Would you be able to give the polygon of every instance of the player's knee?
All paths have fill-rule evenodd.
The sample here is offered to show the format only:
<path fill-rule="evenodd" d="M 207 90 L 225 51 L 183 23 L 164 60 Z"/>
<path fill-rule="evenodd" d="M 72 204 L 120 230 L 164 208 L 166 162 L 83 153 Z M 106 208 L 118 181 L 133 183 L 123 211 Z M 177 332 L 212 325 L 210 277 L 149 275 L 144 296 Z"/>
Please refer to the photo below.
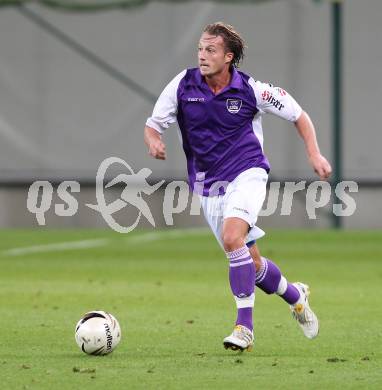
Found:
<path fill-rule="evenodd" d="M 222 237 L 224 248 L 227 252 L 233 251 L 240 248 L 244 245 L 243 238 L 238 233 L 234 232 L 225 232 Z"/>

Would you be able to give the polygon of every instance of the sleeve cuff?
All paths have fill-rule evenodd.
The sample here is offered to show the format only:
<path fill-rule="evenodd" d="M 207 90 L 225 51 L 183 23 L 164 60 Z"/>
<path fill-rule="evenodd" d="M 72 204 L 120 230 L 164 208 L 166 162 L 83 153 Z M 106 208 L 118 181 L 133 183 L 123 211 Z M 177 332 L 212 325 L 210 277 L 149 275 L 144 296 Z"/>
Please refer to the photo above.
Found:
<path fill-rule="evenodd" d="M 299 119 L 302 114 L 303 110 L 302 110 L 301 106 L 298 106 L 298 108 L 296 112 L 295 119 L 293 122 L 295 122 Z"/>
<path fill-rule="evenodd" d="M 151 119 L 153 118 L 148 118 L 146 122 L 146 126 L 147 126 L 154 129 L 161 134 L 163 134 L 163 130 L 156 122 Z"/>

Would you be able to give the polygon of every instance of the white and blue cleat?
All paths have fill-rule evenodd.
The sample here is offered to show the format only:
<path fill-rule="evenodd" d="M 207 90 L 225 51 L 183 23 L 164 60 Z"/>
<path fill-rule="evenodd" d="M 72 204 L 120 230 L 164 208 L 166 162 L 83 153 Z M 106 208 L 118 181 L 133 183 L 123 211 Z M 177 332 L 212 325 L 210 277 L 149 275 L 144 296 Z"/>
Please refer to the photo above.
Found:
<path fill-rule="evenodd" d="M 290 306 L 293 316 L 297 321 L 304 334 L 307 338 L 312 339 L 318 335 L 319 331 L 319 322 L 317 317 L 310 307 L 309 305 L 308 298 L 310 294 L 309 286 L 300 282 L 292 283 L 298 290 L 302 299 L 299 299 L 298 303 Z"/>
<path fill-rule="evenodd" d="M 249 352 L 253 349 L 254 336 L 252 331 L 246 327 L 241 325 L 236 325 L 231 335 L 224 338 L 223 343 L 225 349 L 230 349 L 234 351 L 242 351 L 246 350 Z"/>

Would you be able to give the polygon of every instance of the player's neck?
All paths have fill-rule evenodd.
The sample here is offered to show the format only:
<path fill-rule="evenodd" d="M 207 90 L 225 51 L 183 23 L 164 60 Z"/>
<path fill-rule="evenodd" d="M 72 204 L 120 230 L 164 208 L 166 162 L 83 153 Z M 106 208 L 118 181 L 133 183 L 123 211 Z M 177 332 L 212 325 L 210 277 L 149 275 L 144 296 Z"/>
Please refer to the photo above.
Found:
<path fill-rule="evenodd" d="M 229 85 L 231 80 L 232 76 L 228 67 L 221 72 L 211 76 L 206 76 L 205 79 L 206 82 L 209 87 L 215 95 L 222 91 L 225 87 Z"/>

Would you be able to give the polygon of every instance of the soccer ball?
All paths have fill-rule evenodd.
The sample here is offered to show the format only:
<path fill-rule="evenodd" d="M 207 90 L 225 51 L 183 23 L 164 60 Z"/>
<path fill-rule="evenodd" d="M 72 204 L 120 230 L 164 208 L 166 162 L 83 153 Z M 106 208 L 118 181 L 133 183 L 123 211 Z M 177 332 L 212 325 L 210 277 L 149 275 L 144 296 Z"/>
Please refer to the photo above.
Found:
<path fill-rule="evenodd" d="M 92 355 L 105 355 L 111 353 L 119 343 L 121 338 L 121 331 L 120 326 L 116 318 L 112 315 L 104 311 L 92 311 L 85 314 L 76 325 L 75 332 L 75 340 L 84 353 Z"/>

